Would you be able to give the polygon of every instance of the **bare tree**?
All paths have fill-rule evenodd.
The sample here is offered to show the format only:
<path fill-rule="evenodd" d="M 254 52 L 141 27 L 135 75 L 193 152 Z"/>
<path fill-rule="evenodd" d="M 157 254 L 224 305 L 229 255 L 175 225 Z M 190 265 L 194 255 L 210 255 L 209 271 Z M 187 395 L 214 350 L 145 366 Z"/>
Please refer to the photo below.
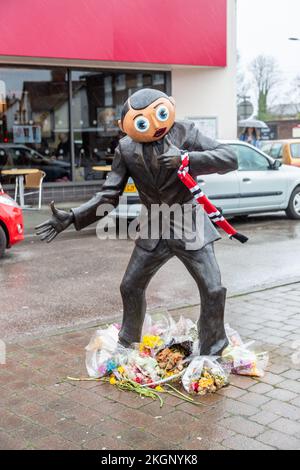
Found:
<path fill-rule="evenodd" d="M 242 65 L 241 56 L 238 50 L 237 53 L 237 72 L 236 76 L 237 88 L 237 97 L 238 101 L 242 98 L 246 96 L 251 88 L 251 84 L 248 79 L 246 75 L 245 71 Z"/>
<path fill-rule="evenodd" d="M 250 66 L 250 70 L 253 76 L 255 86 L 256 86 L 258 102 L 258 114 L 257 112 L 258 119 L 265 120 L 268 116 L 268 101 L 271 90 L 272 92 L 280 82 L 280 74 L 276 60 L 271 56 L 259 55 L 251 62 Z"/>
<path fill-rule="evenodd" d="M 294 105 L 295 113 L 295 117 L 299 117 L 300 113 L 300 76 L 299 74 L 293 79 L 291 89 L 289 94 L 289 98 L 293 104 Z"/>

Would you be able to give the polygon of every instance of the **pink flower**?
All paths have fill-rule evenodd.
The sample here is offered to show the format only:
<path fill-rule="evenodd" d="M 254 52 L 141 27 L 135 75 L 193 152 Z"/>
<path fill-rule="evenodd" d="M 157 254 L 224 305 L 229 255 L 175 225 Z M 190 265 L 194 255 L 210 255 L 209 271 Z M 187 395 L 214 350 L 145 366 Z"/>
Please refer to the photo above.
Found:
<path fill-rule="evenodd" d="M 101 365 L 99 368 L 99 373 L 101 376 L 106 374 L 107 370 L 105 365 Z"/>

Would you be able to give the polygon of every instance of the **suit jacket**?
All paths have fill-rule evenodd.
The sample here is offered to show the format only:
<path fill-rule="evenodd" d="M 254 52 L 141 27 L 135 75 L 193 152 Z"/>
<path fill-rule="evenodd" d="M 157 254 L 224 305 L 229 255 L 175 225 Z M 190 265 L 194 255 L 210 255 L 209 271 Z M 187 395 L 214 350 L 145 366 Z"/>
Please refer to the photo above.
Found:
<path fill-rule="evenodd" d="M 150 171 L 149 164 L 144 157 L 143 144 L 135 142 L 128 136 L 124 136 L 116 149 L 111 171 L 106 180 L 100 192 L 87 202 L 76 208 L 72 209 L 74 216 L 74 225 L 78 231 L 99 219 L 96 213 L 98 207 L 102 204 L 111 204 L 116 207 L 129 177 L 132 177 L 137 188 L 141 202 L 149 210 L 152 204 L 167 204 L 167 205 L 192 203 L 191 193 L 178 178 L 177 169 L 169 169 L 162 166 L 154 173 Z M 219 143 L 201 134 L 192 121 L 176 121 L 168 133 L 169 140 L 180 149 L 188 151 L 190 160 L 190 173 L 194 176 L 215 173 L 223 174 L 233 170 L 237 169 L 237 160 L 235 154 L 228 145 Z M 205 213 L 203 217 L 204 229 L 204 244 L 217 240 L 220 236 Z M 150 239 L 137 238 L 136 243 L 147 250 L 154 250 L 160 238 Z"/>

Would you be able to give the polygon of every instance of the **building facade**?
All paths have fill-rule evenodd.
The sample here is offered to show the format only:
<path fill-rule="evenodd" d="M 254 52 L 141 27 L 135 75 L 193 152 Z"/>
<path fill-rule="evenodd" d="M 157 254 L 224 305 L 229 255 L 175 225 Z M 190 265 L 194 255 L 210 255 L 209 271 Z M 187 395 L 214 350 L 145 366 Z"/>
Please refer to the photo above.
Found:
<path fill-rule="evenodd" d="M 11 0 L 0 5 L 0 22 L 3 40 L 0 45 L 0 169 L 29 167 L 40 168 L 46 172 L 44 202 L 54 199 L 62 201 L 83 200 L 98 190 L 105 174 L 93 170 L 94 166 L 111 163 L 119 139 L 122 135 L 117 125 L 123 102 L 135 91 L 144 87 L 154 87 L 174 96 L 177 107 L 177 119 L 192 119 L 203 132 L 215 138 L 227 139 L 236 137 L 236 101 L 235 76 L 236 62 L 235 0 L 93 0 L 47 0 L 43 2 Z M 1 178 L 8 191 L 13 181 Z"/>

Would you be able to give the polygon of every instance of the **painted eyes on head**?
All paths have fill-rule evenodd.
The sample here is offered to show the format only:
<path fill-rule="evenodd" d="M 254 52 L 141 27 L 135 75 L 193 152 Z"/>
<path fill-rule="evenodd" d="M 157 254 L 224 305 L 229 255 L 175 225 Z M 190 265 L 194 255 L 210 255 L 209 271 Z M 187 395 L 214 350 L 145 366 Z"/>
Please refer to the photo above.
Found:
<path fill-rule="evenodd" d="M 156 111 L 156 117 L 161 121 L 166 121 L 169 117 L 169 111 L 167 107 L 163 105 L 160 105 Z"/>
<path fill-rule="evenodd" d="M 134 122 L 134 125 L 137 131 L 141 132 L 145 132 L 149 129 L 150 125 L 149 121 L 146 117 L 140 116 L 142 117 L 137 117 Z"/>

